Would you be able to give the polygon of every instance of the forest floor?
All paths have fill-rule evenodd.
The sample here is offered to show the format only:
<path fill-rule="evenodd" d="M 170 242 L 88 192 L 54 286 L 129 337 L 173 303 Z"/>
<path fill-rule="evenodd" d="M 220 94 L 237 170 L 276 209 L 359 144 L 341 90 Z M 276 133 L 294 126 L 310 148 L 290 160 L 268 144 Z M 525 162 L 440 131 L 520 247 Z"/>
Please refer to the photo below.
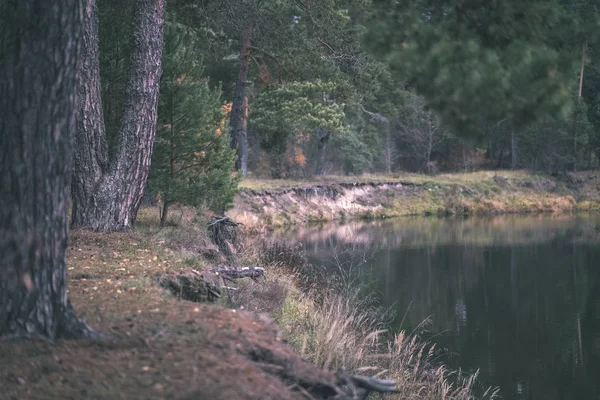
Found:
<path fill-rule="evenodd" d="M 559 177 L 535 175 L 522 171 L 484 171 L 475 173 L 430 175 L 407 174 L 384 176 L 380 175 L 355 177 L 327 177 L 317 180 L 267 180 L 249 179 L 242 181 L 241 190 L 236 199 L 235 207 L 229 214 L 235 219 L 243 222 L 248 229 L 259 229 L 306 223 L 352 219 L 377 219 L 415 215 L 491 215 L 529 213 L 556 213 L 578 211 L 600 211 L 600 173 L 593 172 L 568 173 Z"/>
<path fill-rule="evenodd" d="M 14 344 L 0 343 L 0 399 L 293 399 L 324 398 L 330 395 L 335 381 L 334 375 L 305 361 L 283 342 L 280 331 L 265 315 L 212 304 L 202 304 L 180 300 L 160 288 L 156 282 L 156 276 L 168 271 L 205 268 L 207 262 L 196 253 L 207 244 L 206 233 L 177 228 L 159 230 L 154 210 L 141 210 L 138 233 L 124 234 L 113 233 L 107 234 L 78 231 L 71 232 L 68 254 L 68 295 L 79 315 L 109 339 L 106 343 L 95 343 L 85 340 L 59 341 L 55 344 L 36 342 Z"/>

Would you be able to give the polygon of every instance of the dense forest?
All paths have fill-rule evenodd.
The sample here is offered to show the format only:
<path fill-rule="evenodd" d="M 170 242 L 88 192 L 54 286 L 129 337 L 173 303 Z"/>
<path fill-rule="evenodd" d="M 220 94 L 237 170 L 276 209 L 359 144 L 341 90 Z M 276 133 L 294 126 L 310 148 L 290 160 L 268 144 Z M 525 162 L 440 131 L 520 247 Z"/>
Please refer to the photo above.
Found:
<path fill-rule="evenodd" d="M 558 173 L 598 167 L 600 152 L 600 98 L 597 94 L 600 77 L 595 56 L 598 45 L 598 4 L 594 1 L 446 1 L 294 0 L 260 1 L 256 0 L 198 1 L 168 1 L 164 18 L 163 70 L 160 85 L 156 141 L 148 189 L 152 196 L 161 196 L 167 216 L 168 204 L 176 201 L 221 210 L 230 201 L 236 181 L 228 172 L 236 169 L 244 176 L 287 178 L 402 171 L 435 173 L 487 169 L 528 169 L 535 173 Z M 98 1 L 101 96 L 109 150 L 119 145 L 135 19 L 135 6 L 112 0 Z M 226 151 L 229 144 L 236 154 Z"/>

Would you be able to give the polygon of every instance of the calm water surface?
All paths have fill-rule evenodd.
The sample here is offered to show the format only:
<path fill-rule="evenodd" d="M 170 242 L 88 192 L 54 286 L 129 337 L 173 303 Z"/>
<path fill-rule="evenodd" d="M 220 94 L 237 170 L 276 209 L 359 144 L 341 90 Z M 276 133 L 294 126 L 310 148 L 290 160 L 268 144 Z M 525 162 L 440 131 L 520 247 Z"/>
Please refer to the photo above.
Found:
<path fill-rule="evenodd" d="M 438 345 L 448 350 L 443 360 L 453 367 L 473 372 L 479 368 L 482 385 L 499 387 L 504 399 L 600 399 L 600 220 L 599 216 L 525 217 L 521 216 L 486 219 L 449 219 L 419 218 L 361 224 L 331 225 L 298 229 L 277 234 L 302 242 L 312 262 L 328 265 L 335 251 L 343 260 L 350 261 L 348 249 L 353 249 L 354 260 L 371 259 L 361 267 L 366 273 L 362 278 L 380 294 L 382 303 L 397 311 L 396 327 L 411 331 L 429 316 L 432 320 L 427 333 Z"/>

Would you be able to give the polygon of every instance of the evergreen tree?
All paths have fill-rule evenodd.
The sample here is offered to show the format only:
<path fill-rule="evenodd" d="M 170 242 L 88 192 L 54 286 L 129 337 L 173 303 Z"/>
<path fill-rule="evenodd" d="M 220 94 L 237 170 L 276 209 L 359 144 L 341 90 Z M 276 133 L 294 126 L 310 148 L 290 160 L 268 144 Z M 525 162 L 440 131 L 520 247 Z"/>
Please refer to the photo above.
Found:
<path fill-rule="evenodd" d="M 333 99 L 335 96 L 336 84 L 331 82 L 322 82 L 318 80 L 314 82 L 293 82 L 279 86 L 272 87 L 262 92 L 255 101 L 251 122 L 253 129 L 260 133 L 260 141 L 263 148 L 271 153 L 272 167 L 271 173 L 273 177 L 278 178 L 285 176 L 286 164 L 284 156 L 289 144 L 295 133 L 316 132 L 320 142 L 327 142 L 329 136 L 341 133 L 345 131 L 343 106 L 339 104 Z M 319 154 L 316 170 L 322 169 L 323 156 Z M 319 143 L 319 152 L 324 153 L 326 147 Z"/>
<path fill-rule="evenodd" d="M 162 204 L 161 226 L 166 222 L 170 205 L 175 202 L 196 207 L 205 207 L 219 213 L 232 206 L 238 180 L 233 174 L 235 162 L 235 151 L 230 150 L 225 117 L 231 106 L 221 104 L 219 89 L 210 90 L 207 78 L 203 77 L 203 67 L 196 50 L 198 46 L 194 32 L 182 25 L 175 23 L 167 23 L 165 33 L 164 68 L 161 80 L 158 114 L 158 128 L 149 181 L 150 189 L 160 196 Z"/>
<path fill-rule="evenodd" d="M 547 115 L 568 115 L 571 103 L 571 82 L 577 68 L 576 52 L 573 48 L 557 45 L 547 40 L 552 36 L 569 36 L 575 23 L 568 18 L 563 8 L 553 0 L 530 1 L 505 1 L 467 0 L 456 2 L 452 0 L 390 1 L 381 0 L 376 2 L 379 10 L 371 25 L 370 43 L 373 48 L 386 58 L 399 75 L 427 99 L 429 105 L 439 112 L 446 122 L 456 127 L 458 134 L 478 133 L 485 121 L 498 121 L 509 117 L 518 128 Z"/>

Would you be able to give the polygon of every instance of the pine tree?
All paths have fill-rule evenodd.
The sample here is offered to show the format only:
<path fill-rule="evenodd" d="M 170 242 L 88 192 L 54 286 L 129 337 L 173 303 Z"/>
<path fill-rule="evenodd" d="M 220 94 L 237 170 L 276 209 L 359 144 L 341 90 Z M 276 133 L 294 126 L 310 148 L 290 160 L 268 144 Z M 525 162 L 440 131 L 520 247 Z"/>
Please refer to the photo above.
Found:
<path fill-rule="evenodd" d="M 345 116 L 342 105 L 338 104 L 333 98 L 337 87 L 336 83 L 316 81 L 312 82 L 293 82 L 279 86 L 272 87 L 262 92 L 255 101 L 251 121 L 252 126 L 260 135 L 261 146 L 272 154 L 272 176 L 278 178 L 285 176 L 285 162 L 283 158 L 290 141 L 294 136 L 294 132 L 315 132 L 319 141 L 317 164 L 316 169 L 317 173 L 321 170 L 325 152 L 329 138 L 333 135 L 341 133 L 345 131 L 344 120 Z"/>
<path fill-rule="evenodd" d="M 203 75 L 203 66 L 197 55 L 197 44 L 194 32 L 179 24 L 167 23 L 165 41 L 164 70 L 161 80 L 158 116 L 158 128 L 150 175 L 149 186 L 152 191 L 159 196 L 162 203 L 161 226 L 167 221 L 169 206 L 175 202 L 196 207 L 205 207 L 216 212 L 222 212 L 231 207 L 238 180 L 233 174 L 235 163 L 235 151 L 230 149 L 225 119 L 231 105 L 222 105 L 218 88 L 214 90 L 209 89 L 208 81 Z"/>

